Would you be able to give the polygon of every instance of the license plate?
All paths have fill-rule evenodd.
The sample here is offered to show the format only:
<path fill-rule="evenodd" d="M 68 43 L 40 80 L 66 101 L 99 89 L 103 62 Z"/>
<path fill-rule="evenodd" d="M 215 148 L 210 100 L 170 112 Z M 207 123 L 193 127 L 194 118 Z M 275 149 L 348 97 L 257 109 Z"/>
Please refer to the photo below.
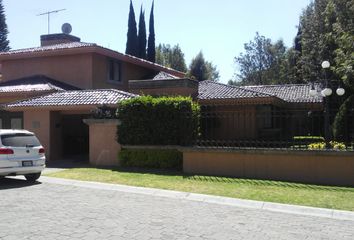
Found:
<path fill-rule="evenodd" d="M 33 166 L 33 162 L 31 161 L 23 161 L 22 164 L 23 167 L 26 167 Z"/>

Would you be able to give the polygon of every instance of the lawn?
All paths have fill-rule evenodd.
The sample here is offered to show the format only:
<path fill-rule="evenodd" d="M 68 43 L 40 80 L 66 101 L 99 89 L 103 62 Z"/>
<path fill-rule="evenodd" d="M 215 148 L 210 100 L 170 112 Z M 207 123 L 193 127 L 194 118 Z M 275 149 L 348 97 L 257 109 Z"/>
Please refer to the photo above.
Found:
<path fill-rule="evenodd" d="M 47 176 L 62 178 L 109 183 L 173 190 L 214 195 L 245 199 L 291 204 L 354 211 L 354 188 L 335 187 L 301 184 L 284 182 L 261 180 L 252 180 L 232 178 L 202 176 L 196 175 L 184 175 L 179 172 L 157 171 L 144 171 L 132 169 L 115 169 L 78 168 L 67 170 L 60 172 L 49 174 Z"/>

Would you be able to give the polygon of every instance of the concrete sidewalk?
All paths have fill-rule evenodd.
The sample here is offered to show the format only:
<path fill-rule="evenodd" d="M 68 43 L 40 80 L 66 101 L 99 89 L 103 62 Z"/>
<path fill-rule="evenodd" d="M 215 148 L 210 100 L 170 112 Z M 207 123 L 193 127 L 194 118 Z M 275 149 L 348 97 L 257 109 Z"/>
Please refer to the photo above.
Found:
<path fill-rule="evenodd" d="M 341 220 L 347 220 L 354 221 L 354 212 L 311 207 L 275 203 L 259 201 L 232 198 L 184 192 L 141 187 L 137 187 L 115 184 L 92 182 L 55 178 L 42 176 L 39 180 L 41 182 L 64 185 L 96 189 L 122 192 L 148 195 L 176 199 L 209 203 L 232 206 L 245 208 L 258 209 L 293 214 L 311 216 L 322 217 Z"/>

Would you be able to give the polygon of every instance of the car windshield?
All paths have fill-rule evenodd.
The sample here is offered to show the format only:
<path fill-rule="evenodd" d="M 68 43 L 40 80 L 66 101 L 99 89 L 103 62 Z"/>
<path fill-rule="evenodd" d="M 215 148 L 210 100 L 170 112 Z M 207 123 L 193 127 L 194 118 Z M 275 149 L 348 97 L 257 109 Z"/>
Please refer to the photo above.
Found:
<path fill-rule="evenodd" d="M 38 139 L 33 134 L 17 133 L 19 134 L 14 134 L 2 135 L 1 138 L 2 145 L 6 146 L 19 147 L 33 147 L 40 146 L 40 143 Z"/>

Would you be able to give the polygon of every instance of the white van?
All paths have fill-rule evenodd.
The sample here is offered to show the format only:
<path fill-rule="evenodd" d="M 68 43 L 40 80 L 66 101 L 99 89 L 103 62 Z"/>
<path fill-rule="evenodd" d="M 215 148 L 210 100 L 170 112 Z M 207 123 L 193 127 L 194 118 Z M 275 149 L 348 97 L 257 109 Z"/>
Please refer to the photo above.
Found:
<path fill-rule="evenodd" d="M 8 176 L 24 175 L 28 181 L 35 182 L 40 176 L 42 171 L 45 167 L 45 151 L 43 147 L 37 138 L 33 133 L 26 130 L 20 130 L 0 129 L 0 178 Z"/>

